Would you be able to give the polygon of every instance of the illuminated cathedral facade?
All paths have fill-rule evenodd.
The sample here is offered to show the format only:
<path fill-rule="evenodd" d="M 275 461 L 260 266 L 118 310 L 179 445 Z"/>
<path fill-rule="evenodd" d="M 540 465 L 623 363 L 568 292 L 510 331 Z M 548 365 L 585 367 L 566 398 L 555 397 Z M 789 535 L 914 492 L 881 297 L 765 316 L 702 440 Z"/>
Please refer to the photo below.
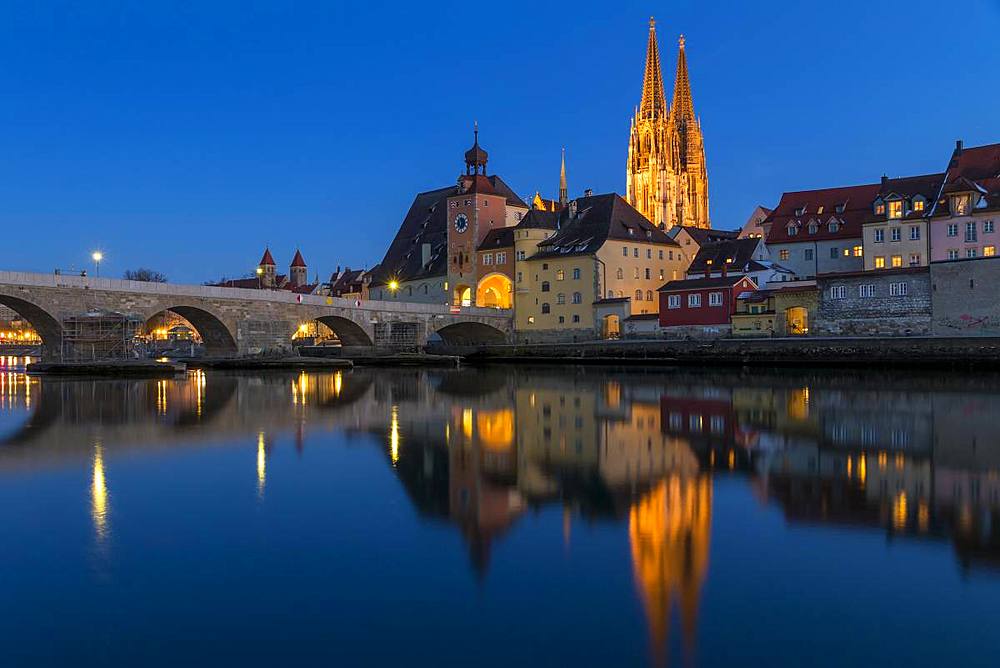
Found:
<path fill-rule="evenodd" d="M 631 123 L 627 167 L 627 201 L 661 229 L 668 230 L 677 225 L 709 228 L 708 180 L 700 120 L 695 116 L 686 61 L 684 36 L 679 38 L 679 50 L 672 103 L 669 109 L 666 104 L 654 20 L 650 19 L 649 34 L 642 97 Z"/>

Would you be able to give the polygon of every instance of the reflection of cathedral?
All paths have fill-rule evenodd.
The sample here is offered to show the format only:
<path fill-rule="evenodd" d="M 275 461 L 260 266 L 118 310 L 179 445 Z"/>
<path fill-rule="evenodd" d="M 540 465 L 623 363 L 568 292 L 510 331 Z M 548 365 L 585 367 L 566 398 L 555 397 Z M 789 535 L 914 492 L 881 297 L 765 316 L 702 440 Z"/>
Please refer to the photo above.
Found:
<path fill-rule="evenodd" d="M 687 66 L 684 37 L 680 36 L 678 57 L 672 104 L 668 110 L 666 105 L 655 26 L 651 18 L 650 25 L 642 97 L 631 124 L 627 168 L 627 200 L 653 223 L 666 230 L 678 225 L 709 228 L 708 180 L 700 121 L 695 115 Z"/>
<path fill-rule="evenodd" d="M 635 580 L 647 614 L 652 654 L 661 661 L 667 649 L 668 629 L 673 606 L 677 605 L 684 637 L 685 652 L 690 655 L 695 647 L 698 610 L 702 587 L 707 574 L 711 528 L 712 500 L 712 480 L 706 475 L 689 478 L 677 475 L 671 475 L 633 505 L 629 512 L 629 535 Z"/>

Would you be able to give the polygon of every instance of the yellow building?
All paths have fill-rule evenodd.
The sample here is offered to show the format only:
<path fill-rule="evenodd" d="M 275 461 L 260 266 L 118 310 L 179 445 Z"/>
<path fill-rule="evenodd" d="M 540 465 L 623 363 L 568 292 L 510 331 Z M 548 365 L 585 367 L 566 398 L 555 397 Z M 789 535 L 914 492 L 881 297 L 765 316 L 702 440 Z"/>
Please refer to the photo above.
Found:
<path fill-rule="evenodd" d="M 672 103 L 670 109 L 666 105 L 654 22 L 651 18 L 649 32 L 642 98 L 631 123 L 627 168 L 627 200 L 661 229 L 667 230 L 676 225 L 709 228 L 708 180 L 700 120 L 695 116 L 686 60 L 684 36 L 679 38 L 679 50 Z"/>
<path fill-rule="evenodd" d="M 890 179 L 883 176 L 879 193 L 872 206 L 871 214 L 863 223 L 863 253 L 865 270 L 885 269 L 928 265 L 930 260 L 930 236 L 927 217 L 943 180 L 943 174 Z"/>
<path fill-rule="evenodd" d="M 618 195 L 612 193 L 574 199 L 558 214 L 534 212 L 540 219 L 544 216 L 556 216 L 556 230 L 536 228 L 526 236 L 518 236 L 519 228 L 515 230 L 516 268 L 515 328 L 522 334 L 539 333 L 569 337 L 591 338 L 604 327 L 595 314 L 595 303 L 605 299 L 628 299 L 626 313 L 632 315 L 658 312 L 657 290 L 665 282 L 683 277 L 686 265 L 678 244 L 650 222 Z"/>

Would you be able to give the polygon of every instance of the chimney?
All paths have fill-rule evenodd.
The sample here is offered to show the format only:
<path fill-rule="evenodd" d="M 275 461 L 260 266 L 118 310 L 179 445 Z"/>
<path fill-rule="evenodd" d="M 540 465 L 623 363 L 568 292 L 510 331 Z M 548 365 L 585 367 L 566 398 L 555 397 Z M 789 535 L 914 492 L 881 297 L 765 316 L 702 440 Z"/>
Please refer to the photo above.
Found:
<path fill-rule="evenodd" d="M 721 275 L 722 277 L 726 277 L 728 273 L 728 267 L 731 262 L 731 258 L 727 258 L 723 264 L 722 267 L 721 271 Z"/>
<path fill-rule="evenodd" d="M 883 174 L 881 178 L 881 184 L 883 187 L 887 184 L 888 180 L 888 176 L 884 174 Z"/>
<path fill-rule="evenodd" d="M 339 276 L 341 271 L 341 269 L 340 265 L 337 265 L 336 270 L 336 275 Z"/>
<path fill-rule="evenodd" d="M 426 266 L 430 262 L 431 256 L 431 244 L 426 242 L 421 244 L 421 250 L 422 266 Z"/>
<path fill-rule="evenodd" d="M 577 213 L 578 204 L 576 198 L 575 200 L 570 201 L 568 206 L 569 210 L 569 218 L 572 219 L 576 217 Z"/>
<path fill-rule="evenodd" d="M 584 190 L 584 196 L 587 197 L 592 197 L 593 193 L 592 189 L 588 188 Z"/>
<path fill-rule="evenodd" d="M 963 150 L 963 140 L 959 139 L 957 141 L 956 139 L 956 144 L 955 153 L 960 156 Z"/>

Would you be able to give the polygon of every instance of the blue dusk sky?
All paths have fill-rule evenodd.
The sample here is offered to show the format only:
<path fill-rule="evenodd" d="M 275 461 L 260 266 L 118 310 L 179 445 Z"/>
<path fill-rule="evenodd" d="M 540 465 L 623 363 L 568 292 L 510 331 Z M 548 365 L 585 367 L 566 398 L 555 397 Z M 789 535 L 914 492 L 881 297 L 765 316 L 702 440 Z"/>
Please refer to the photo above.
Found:
<path fill-rule="evenodd" d="M 416 192 L 454 183 L 477 118 L 491 167 L 522 195 L 556 195 L 560 148 L 566 146 L 571 197 L 585 190 L 624 192 L 629 113 L 639 101 L 649 16 L 655 14 L 669 99 L 679 33 L 685 33 L 695 107 L 702 121 L 709 170 L 711 217 L 716 228 L 737 228 L 757 204 L 774 205 L 783 191 L 875 181 L 880 176 L 942 171 L 957 137 L 972 145 L 1000 142 L 1000 3 L 996 0 L 871 2 L 500 2 L 167 2 L 4 0 L 0 6 L 0 209 L 5 269 L 42 271 L 86 267 L 92 249 L 105 251 L 102 275 L 120 276 L 126 268 L 149 266 L 180 282 L 198 282 L 251 272 L 267 244 L 283 268 L 299 246 L 313 271 L 325 278 L 337 265 L 370 266 L 379 260 Z"/>

